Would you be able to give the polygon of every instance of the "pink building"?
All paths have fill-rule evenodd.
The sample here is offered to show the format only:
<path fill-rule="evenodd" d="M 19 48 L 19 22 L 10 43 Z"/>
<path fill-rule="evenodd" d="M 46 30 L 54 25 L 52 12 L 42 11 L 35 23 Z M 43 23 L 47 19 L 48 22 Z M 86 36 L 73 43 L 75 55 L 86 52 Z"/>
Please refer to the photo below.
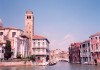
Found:
<path fill-rule="evenodd" d="M 98 62 L 100 62 L 100 32 L 99 32 L 95 34 L 94 34 L 89 37 L 90 39 L 90 49 L 92 54 L 91 58 L 92 56 L 92 59 L 93 63 L 95 58 L 97 61 Z"/>
<path fill-rule="evenodd" d="M 69 62 L 72 63 L 80 63 L 80 43 L 72 43 L 69 48 Z"/>

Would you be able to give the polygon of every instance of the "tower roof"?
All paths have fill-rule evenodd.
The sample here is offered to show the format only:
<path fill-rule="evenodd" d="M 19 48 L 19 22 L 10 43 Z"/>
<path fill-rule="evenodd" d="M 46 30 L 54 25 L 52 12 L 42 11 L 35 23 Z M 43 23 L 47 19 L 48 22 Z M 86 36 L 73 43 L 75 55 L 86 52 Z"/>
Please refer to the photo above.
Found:
<path fill-rule="evenodd" d="M 33 14 L 33 12 L 29 10 L 25 12 L 27 13 L 25 14 Z"/>

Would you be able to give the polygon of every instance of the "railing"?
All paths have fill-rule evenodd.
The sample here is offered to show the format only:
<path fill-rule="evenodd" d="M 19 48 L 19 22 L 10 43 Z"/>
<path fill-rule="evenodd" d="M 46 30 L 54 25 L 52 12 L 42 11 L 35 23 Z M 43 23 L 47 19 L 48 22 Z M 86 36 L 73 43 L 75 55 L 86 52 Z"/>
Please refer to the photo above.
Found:
<path fill-rule="evenodd" d="M 33 52 L 33 55 L 48 55 L 48 53 L 46 52 Z"/>
<path fill-rule="evenodd" d="M 44 48 L 44 49 L 48 47 L 39 46 L 36 46 L 32 48 Z"/>

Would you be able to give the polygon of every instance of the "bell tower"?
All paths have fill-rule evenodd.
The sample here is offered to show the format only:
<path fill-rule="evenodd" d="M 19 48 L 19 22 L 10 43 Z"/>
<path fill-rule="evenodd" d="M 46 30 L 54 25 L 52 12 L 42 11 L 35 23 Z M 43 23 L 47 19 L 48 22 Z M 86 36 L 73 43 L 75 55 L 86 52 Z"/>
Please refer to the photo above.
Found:
<path fill-rule="evenodd" d="M 31 11 L 26 11 L 25 18 L 25 33 L 30 39 L 31 37 L 32 35 L 33 37 L 34 31 L 34 19 L 33 12 Z"/>
<path fill-rule="evenodd" d="M 29 53 L 31 56 L 32 52 L 32 40 L 34 33 L 34 19 L 33 12 L 29 10 L 30 11 L 26 11 L 25 16 L 25 34 L 29 39 Z"/>

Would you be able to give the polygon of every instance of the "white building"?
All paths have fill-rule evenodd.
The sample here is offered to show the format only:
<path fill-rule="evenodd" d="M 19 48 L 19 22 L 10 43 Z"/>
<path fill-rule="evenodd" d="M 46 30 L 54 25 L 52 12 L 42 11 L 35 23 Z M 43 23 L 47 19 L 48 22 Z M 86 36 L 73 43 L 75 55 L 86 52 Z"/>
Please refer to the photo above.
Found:
<path fill-rule="evenodd" d="M 0 27 L 0 36 L 1 37 L 0 40 L 2 44 L 3 42 L 6 42 L 6 40 L 9 40 L 11 42 L 11 49 L 13 53 L 12 58 L 16 58 L 17 55 L 18 55 L 18 52 L 19 52 L 19 54 L 21 54 L 22 57 L 27 57 L 28 56 L 28 51 L 29 50 L 28 47 L 29 47 L 29 41 L 28 41 L 28 38 L 25 35 L 23 35 L 24 31 L 20 29 L 17 29 L 17 28 L 11 28 L 10 26 L 9 28 Z M 20 51 L 20 52 L 19 51 Z"/>
<path fill-rule="evenodd" d="M 24 58 L 28 57 L 29 53 L 28 54 L 29 50 L 29 38 L 24 35 L 20 35 L 22 36 L 16 37 L 14 39 L 14 53 L 15 51 L 13 58 L 17 58 L 18 55 L 21 55 L 22 58 Z"/>
<path fill-rule="evenodd" d="M 49 60 L 49 42 L 47 38 L 40 36 L 35 35 L 33 36 L 32 45 L 32 51 L 33 49 L 32 54 L 35 55 L 35 63 L 38 63 L 38 65 L 46 65 L 48 60 Z"/>
<path fill-rule="evenodd" d="M 4 59 L 4 54 L 5 50 L 4 49 L 5 43 L 0 42 L 0 60 Z"/>
<path fill-rule="evenodd" d="M 82 41 L 80 48 L 80 53 L 81 63 L 83 64 L 87 63 L 91 63 L 91 58 L 90 45 L 90 40 L 88 40 L 83 42 Z"/>
<path fill-rule="evenodd" d="M 4 58 L 5 49 L 4 48 L 6 44 L 6 40 L 3 39 L 5 39 L 3 35 L 2 36 L 0 32 L 0 60 L 3 60 Z"/>

